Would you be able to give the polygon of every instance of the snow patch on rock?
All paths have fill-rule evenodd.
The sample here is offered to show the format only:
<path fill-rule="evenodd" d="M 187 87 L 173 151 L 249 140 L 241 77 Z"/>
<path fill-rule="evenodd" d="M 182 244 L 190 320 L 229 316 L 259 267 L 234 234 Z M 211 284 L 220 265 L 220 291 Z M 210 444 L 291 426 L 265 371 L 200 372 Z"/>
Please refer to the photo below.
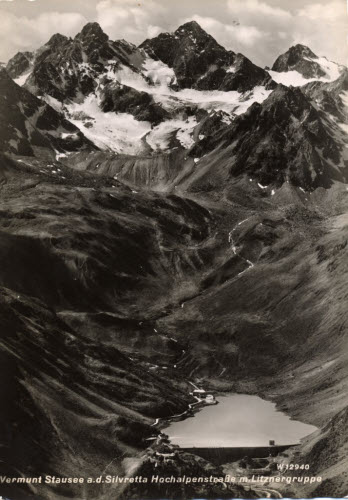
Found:
<path fill-rule="evenodd" d="M 172 84 L 176 84 L 176 77 L 173 69 L 169 67 L 161 61 L 157 61 L 149 57 L 147 57 L 144 62 L 142 67 L 144 75 L 155 85 L 162 87 L 167 87 Z"/>
<path fill-rule="evenodd" d="M 146 135 L 146 141 L 154 151 L 166 150 L 169 146 L 170 141 L 174 135 L 184 148 L 189 149 L 194 143 L 192 135 L 197 122 L 195 117 L 190 117 L 186 120 L 178 118 L 179 119 L 166 120 L 155 127 Z"/>
<path fill-rule="evenodd" d="M 19 76 L 18 78 L 14 79 L 14 81 L 17 85 L 22 86 L 24 85 L 26 81 L 29 77 L 31 74 L 32 70 L 31 70 L 29 71 L 28 71 Z"/>

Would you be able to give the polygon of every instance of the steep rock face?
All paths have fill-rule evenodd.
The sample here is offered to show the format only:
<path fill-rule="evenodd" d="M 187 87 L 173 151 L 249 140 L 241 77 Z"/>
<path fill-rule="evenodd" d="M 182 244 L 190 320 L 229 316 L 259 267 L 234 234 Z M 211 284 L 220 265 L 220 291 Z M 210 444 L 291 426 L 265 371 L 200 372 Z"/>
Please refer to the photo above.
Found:
<path fill-rule="evenodd" d="M 0 110 L 1 114 L 0 129 L 0 149 L 5 152 L 10 152 L 22 155 L 31 155 L 35 152 L 74 151 L 86 148 L 95 149 L 92 143 L 87 140 L 77 127 L 72 124 L 47 104 L 34 96 L 30 92 L 14 83 L 7 73 L 5 69 L 0 69 Z"/>
<path fill-rule="evenodd" d="M 111 60 L 115 63 L 122 64 L 129 66 L 140 61 L 144 58 L 135 46 L 123 41 L 114 42 L 103 32 L 98 23 L 88 23 L 74 39 L 68 38 L 59 34 L 54 35 L 37 53 L 33 66 L 33 70 L 26 83 L 27 88 L 32 92 L 38 95 L 46 94 L 62 102 L 76 97 L 80 94 L 85 96 L 94 91 L 97 86 L 97 82 L 99 75 L 105 72 L 105 68 Z M 9 63 L 10 67 L 14 65 L 14 58 Z"/>
<path fill-rule="evenodd" d="M 166 50 L 161 61 L 150 46 L 149 53 L 122 40 L 115 42 L 109 39 L 97 23 L 88 23 L 74 39 L 57 34 L 52 36 L 48 43 L 35 52 L 31 66 L 31 71 L 27 70 L 19 76 L 18 82 L 31 92 L 41 97 L 80 128 L 87 137 L 99 147 L 117 152 L 134 154 L 172 150 L 177 147 L 188 149 L 193 144 L 194 128 L 206 113 L 214 110 L 216 105 L 232 117 L 235 112 L 243 112 L 253 102 L 260 102 L 276 87 L 266 72 L 254 65 L 242 55 L 225 50 L 196 23 L 192 22 L 184 25 L 172 35 L 162 35 L 171 40 L 173 50 Z M 193 95 L 188 92 L 180 92 L 180 87 L 194 87 L 197 92 Z M 213 90 L 220 90 L 221 94 L 207 94 Z M 9 64 L 15 65 L 15 57 Z M 225 91 L 236 90 L 233 94 Z M 160 42 L 159 50 L 164 49 Z M 166 63 L 174 64 L 175 69 Z"/>
<path fill-rule="evenodd" d="M 115 462 L 116 457 L 136 456 L 145 447 L 144 438 L 151 435 L 155 416 L 172 412 L 177 405 L 165 403 L 161 395 L 165 393 L 184 411 L 190 398 L 167 379 L 155 375 L 110 345 L 89 341 L 77 334 L 40 301 L 24 295 L 19 295 L 5 288 L 0 288 L 1 347 L 0 352 L 1 365 L 0 370 L 2 381 L 0 392 L 3 404 L 0 416 L 0 442 L 1 474 L 10 476 L 18 474 L 29 477 L 43 475 L 94 477 L 104 473 L 127 475 L 127 465 L 120 460 Z M 67 494 L 77 498 L 81 496 L 81 485 L 42 486 L 32 497 L 32 492 L 23 485 L 2 485 L 2 494 L 6 493 L 12 498 L 51 498 L 58 500 Z M 119 496 L 117 489 L 108 487 L 105 491 L 99 486 L 83 487 L 86 498 L 114 498 Z"/>
<path fill-rule="evenodd" d="M 34 54 L 30 52 L 19 52 L 6 64 L 6 69 L 10 76 L 14 79 L 18 77 L 29 70 L 34 59 Z"/>
<path fill-rule="evenodd" d="M 326 75 L 320 64 L 315 60 L 319 58 L 307 47 L 298 43 L 297 45 L 293 46 L 285 53 L 279 56 L 272 66 L 272 70 L 280 72 L 285 72 L 295 70 L 302 74 L 305 78 L 322 77 Z"/>
<path fill-rule="evenodd" d="M 144 41 L 140 46 L 153 57 L 157 58 L 174 69 L 179 87 L 184 88 L 192 88 L 206 90 L 231 90 L 246 91 L 258 85 L 271 84 L 271 79 L 265 71 L 252 64 L 249 60 L 242 55 L 228 51 L 216 42 L 214 38 L 203 30 L 197 22 L 193 21 L 180 26 L 173 34 L 165 33 L 155 38 Z"/>
<path fill-rule="evenodd" d="M 322 496 L 329 495 L 337 497 L 344 496 L 347 487 L 346 478 L 344 472 L 347 466 L 347 462 L 348 440 L 347 435 L 348 413 L 348 408 L 346 407 L 333 417 L 328 424 L 324 426 L 320 433 L 312 439 L 309 439 L 309 443 L 303 447 L 305 451 L 303 459 L 312 465 L 313 472 L 324 477 L 322 484 L 315 489 L 314 494 L 317 496 Z M 309 446 L 310 451 L 307 450 Z"/>
<path fill-rule="evenodd" d="M 88 23 L 74 39 L 57 34 L 52 37 L 47 44 L 30 56 L 32 71 L 28 70 L 19 76 L 21 81 L 26 78 L 25 87 L 35 94 L 39 95 L 73 122 L 93 142 L 100 148 L 131 155 L 164 152 L 183 147 L 188 150 L 200 139 L 197 130 L 207 126 L 200 123 L 205 115 L 216 111 L 227 113 L 226 122 L 245 112 L 253 102 L 261 103 L 277 86 L 266 71 L 256 66 L 241 54 L 236 54 L 223 48 L 195 22 L 189 22 L 178 28 L 173 34 L 165 33 L 151 40 L 147 40 L 138 48 L 122 40 L 115 42 L 109 39 L 97 23 Z M 304 46 L 297 46 L 273 66 L 279 70 L 286 70 L 281 75 L 287 74 L 298 61 L 309 64 L 313 61 L 323 67 L 323 62 Z M 16 57 L 7 66 L 16 68 Z M 295 70 L 302 83 L 307 80 Z M 217 136 L 216 131 L 210 130 L 209 135 Z M 17 55 L 18 60 L 23 60 L 23 55 Z M 198 143 L 197 152 L 202 147 Z"/>
<path fill-rule="evenodd" d="M 202 52 L 206 53 L 200 62 L 203 66 L 202 71 L 216 60 L 220 60 L 227 57 L 227 51 L 220 45 L 216 42 L 214 38 L 203 30 L 197 22 L 193 21 L 180 26 L 174 33 L 163 33 L 152 39 L 145 40 L 140 46 L 146 50 L 150 55 L 154 55 L 161 59 L 167 65 L 174 68 L 180 72 L 180 62 L 183 67 L 185 62 L 183 58 L 186 51 L 188 59 L 186 60 L 193 62 L 193 57 Z M 197 62 L 192 68 L 192 80 L 187 82 L 189 87 L 195 79 L 195 74 L 198 70 L 199 63 Z M 186 69 L 182 68 L 181 74 L 179 75 L 180 81 L 185 77 L 184 73 Z M 186 68 L 188 73 L 190 68 Z"/>
<path fill-rule="evenodd" d="M 94 63 L 98 63 L 100 57 L 103 61 L 114 56 L 114 52 L 111 47 L 109 43 L 109 38 L 103 31 L 98 23 L 94 22 L 95 23 L 89 23 L 78 33 L 74 39 L 77 45 L 80 44 L 83 53 L 86 54 L 88 62 Z"/>
<path fill-rule="evenodd" d="M 347 173 L 341 155 L 341 145 L 337 143 L 321 114 L 304 95 L 300 89 L 280 87 L 267 99 L 261 104 L 254 104 L 244 115 L 238 116 L 231 125 L 214 136 L 205 138 L 194 147 L 190 154 L 201 156 L 211 151 L 211 156 L 200 160 L 202 179 L 198 171 L 194 185 L 203 187 L 208 181 L 214 187 L 227 180 L 228 175 L 238 176 L 244 174 L 256 179 L 263 185 L 273 184 L 280 185 L 287 180 L 293 184 L 309 190 L 319 186 L 329 187 L 334 179 L 342 181 Z"/>
<path fill-rule="evenodd" d="M 153 97 L 149 94 L 145 92 L 138 91 L 130 87 L 123 85 L 118 82 L 114 82 L 104 86 L 101 92 L 101 98 L 100 107 L 105 112 L 115 111 L 113 112 L 129 113 L 134 116 L 137 120 L 144 121 L 148 121 L 154 124 L 158 124 L 170 115 L 165 111 L 161 105 L 156 104 Z"/>
<path fill-rule="evenodd" d="M 333 82 L 328 83 L 320 82 L 313 82 L 309 83 L 302 88 L 303 92 L 322 110 L 326 113 L 333 115 L 342 122 L 347 122 L 347 109 L 348 75 L 348 70 L 344 69 L 338 79 Z"/>
<path fill-rule="evenodd" d="M 297 45 L 292 47 L 285 53 L 278 57 L 269 73 L 276 82 L 286 85 L 300 86 L 305 85 L 308 81 L 319 80 L 326 82 L 337 80 L 345 67 L 329 60 L 325 57 L 319 57 L 312 52 L 308 47 L 301 45 Z"/>

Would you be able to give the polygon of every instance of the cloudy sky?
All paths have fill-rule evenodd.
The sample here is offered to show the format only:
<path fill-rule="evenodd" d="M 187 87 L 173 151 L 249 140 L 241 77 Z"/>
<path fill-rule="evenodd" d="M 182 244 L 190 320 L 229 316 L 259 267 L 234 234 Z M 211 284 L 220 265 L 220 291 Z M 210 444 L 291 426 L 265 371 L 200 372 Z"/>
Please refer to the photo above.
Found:
<path fill-rule="evenodd" d="M 347 0 L 0 0 L 0 61 L 6 61 L 19 50 L 32 50 L 45 43 L 51 35 L 57 32 L 73 37 L 87 21 L 97 21 L 111 38 L 116 39 L 123 38 L 138 44 L 148 37 L 152 37 L 163 31 L 172 31 L 185 21 L 194 19 L 224 46 L 237 52 L 241 52 L 261 66 L 271 65 L 276 57 L 295 43 L 302 43 L 311 47 L 317 55 L 325 55 L 330 59 L 347 65 Z"/>

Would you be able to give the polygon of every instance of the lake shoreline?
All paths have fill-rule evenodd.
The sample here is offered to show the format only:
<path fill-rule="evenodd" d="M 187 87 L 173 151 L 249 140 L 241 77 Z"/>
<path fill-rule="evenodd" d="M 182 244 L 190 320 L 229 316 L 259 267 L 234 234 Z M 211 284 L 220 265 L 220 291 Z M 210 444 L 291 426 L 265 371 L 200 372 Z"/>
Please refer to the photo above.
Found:
<path fill-rule="evenodd" d="M 274 441 L 278 445 L 292 445 L 299 444 L 302 439 L 318 429 L 314 426 L 300 422 L 277 408 L 275 403 L 263 399 L 255 395 L 233 393 L 228 395 L 219 395 L 218 405 L 196 405 L 198 411 L 188 416 L 195 416 L 194 420 L 187 417 L 183 419 L 171 421 L 167 427 L 162 428 L 162 433 L 167 434 L 172 444 L 185 448 L 212 447 L 263 447 L 268 446 L 270 441 Z"/>

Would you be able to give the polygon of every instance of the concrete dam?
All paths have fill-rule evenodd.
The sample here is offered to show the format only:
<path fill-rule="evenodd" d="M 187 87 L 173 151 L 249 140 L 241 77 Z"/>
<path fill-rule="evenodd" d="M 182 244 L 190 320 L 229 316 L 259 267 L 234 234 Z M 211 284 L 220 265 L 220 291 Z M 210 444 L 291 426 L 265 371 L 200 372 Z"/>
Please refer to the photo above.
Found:
<path fill-rule="evenodd" d="M 247 456 L 253 458 L 266 458 L 270 456 L 274 456 L 295 445 L 273 445 L 275 446 L 251 447 L 181 447 L 181 450 L 190 453 L 197 455 L 215 464 L 220 465 L 226 463 L 235 461 Z"/>

